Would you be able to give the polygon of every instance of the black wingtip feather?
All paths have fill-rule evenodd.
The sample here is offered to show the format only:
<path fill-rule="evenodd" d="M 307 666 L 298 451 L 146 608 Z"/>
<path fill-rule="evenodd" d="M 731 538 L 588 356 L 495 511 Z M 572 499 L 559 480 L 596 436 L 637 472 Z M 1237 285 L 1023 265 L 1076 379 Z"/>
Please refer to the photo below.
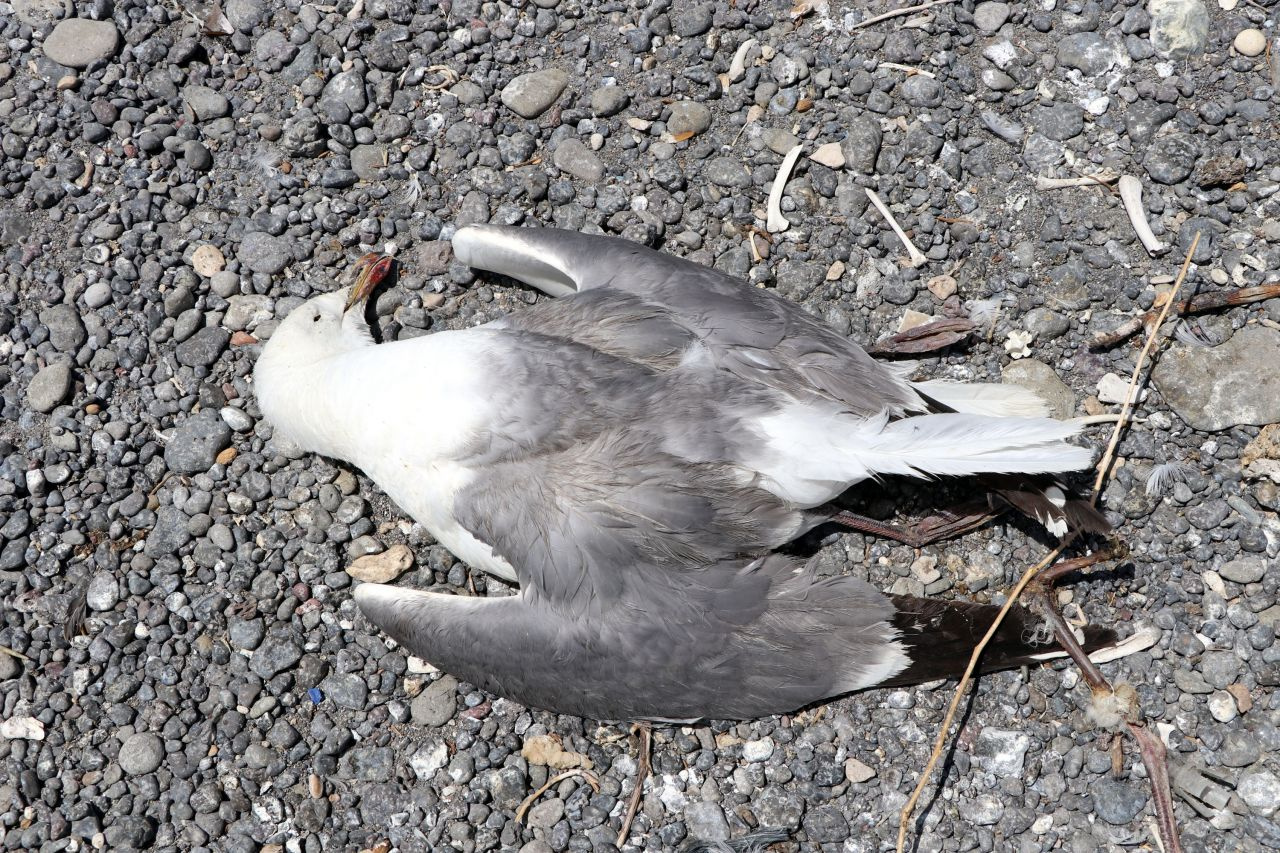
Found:
<path fill-rule="evenodd" d="M 960 677 L 967 666 L 973 650 L 989 628 L 1000 608 L 994 605 L 901 596 L 890 596 L 895 608 L 893 623 L 900 633 L 899 640 L 911 662 L 908 668 L 877 686 L 903 686 L 938 679 Z M 1035 656 L 1061 649 L 1052 639 L 1044 622 L 1022 607 L 1015 604 L 1008 613 L 986 649 L 979 665 L 979 672 L 999 671 L 1039 662 Z M 1089 652 L 1115 644 L 1118 638 L 1112 629 L 1089 626 L 1084 629 L 1084 649 Z"/>

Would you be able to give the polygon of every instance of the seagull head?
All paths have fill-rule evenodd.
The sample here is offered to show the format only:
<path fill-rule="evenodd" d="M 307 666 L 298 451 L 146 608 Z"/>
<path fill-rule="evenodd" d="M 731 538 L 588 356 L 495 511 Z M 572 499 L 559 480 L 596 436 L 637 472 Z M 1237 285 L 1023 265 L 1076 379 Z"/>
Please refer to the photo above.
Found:
<path fill-rule="evenodd" d="M 344 355 L 375 344 L 364 314 L 369 295 L 393 268 L 394 260 L 388 256 L 369 254 L 357 262 L 357 279 L 350 287 L 314 297 L 290 312 L 267 341 L 254 369 L 255 392 L 264 415 L 278 428 L 297 443 L 309 446 L 303 437 L 308 434 L 304 426 L 311 418 L 308 413 L 325 374 Z"/>
<path fill-rule="evenodd" d="M 364 256 L 356 264 L 357 281 L 349 287 L 314 297 L 292 311 L 281 323 L 266 344 L 262 357 L 269 365 L 274 362 L 301 366 L 374 344 L 365 315 L 365 307 L 370 295 L 386 277 L 394 265 L 394 258 L 372 253 Z"/>

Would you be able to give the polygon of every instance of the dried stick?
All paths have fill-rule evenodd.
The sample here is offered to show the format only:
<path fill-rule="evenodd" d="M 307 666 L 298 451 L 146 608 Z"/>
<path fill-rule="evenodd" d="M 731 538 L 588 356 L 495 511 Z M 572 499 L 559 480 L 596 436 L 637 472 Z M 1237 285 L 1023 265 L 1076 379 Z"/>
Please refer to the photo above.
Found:
<path fill-rule="evenodd" d="M 532 804 L 553 786 L 569 778 L 580 776 L 586 780 L 595 793 L 599 793 L 600 785 L 597 777 L 590 771 L 583 768 L 573 768 L 557 774 L 524 799 L 516 811 L 514 817 L 516 823 L 521 823 Z"/>
<path fill-rule="evenodd" d="M 640 803 L 644 784 L 651 771 L 652 727 L 648 722 L 635 723 L 634 729 L 639 735 L 639 759 L 634 786 L 615 844 L 619 849 L 625 844 Z"/>
<path fill-rule="evenodd" d="M 1186 277 L 1202 233 L 1197 231 L 1185 257 L 1168 298 L 1150 332 L 1135 365 L 1118 419 L 1103 457 L 1097 466 L 1098 474 L 1094 484 L 1092 501 L 1096 502 L 1113 464 L 1117 447 L 1126 425 L 1126 420 L 1132 409 L 1143 368 L 1159 336 L 1158 332 L 1175 302 L 1178 292 Z"/>
<path fill-rule="evenodd" d="M 1261 285 L 1202 294 L 1173 303 L 1168 312 L 1180 315 L 1202 313 L 1223 308 L 1238 306 L 1280 297 L 1280 280 Z M 1130 319 L 1113 331 L 1097 335 L 1089 345 L 1092 350 L 1105 350 L 1117 345 L 1132 336 L 1145 327 L 1149 329 L 1161 314 L 1161 309 L 1154 308 L 1141 315 Z"/>
<path fill-rule="evenodd" d="M 976 645 L 965 670 L 955 690 L 946 715 L 936 737 L 930 757 L 910 797 L 900 813 L 898 838 L 896 847 L 897 853 L 902 853 L 905 847 L 907 828 L 916 805 L 933 771 L 941 757 L 946 743 L 948 732 L 969 685 L 981 655 L 1022 591 L 1039 572 L 1050 565 L 1063 551 L 1076 534 L 1069 534 L 1042 560 L 1025 571 L 980 642 Z"/>
<path fill-rule="evenodd" d="M 885 20 L 927 10 L 936 6 L 957 2 L 957 0 L 934 0 L 916 6 L 903 8 L 884 13 L 852 25 L 849 29 L 854 30 L 870 26 Z"/>

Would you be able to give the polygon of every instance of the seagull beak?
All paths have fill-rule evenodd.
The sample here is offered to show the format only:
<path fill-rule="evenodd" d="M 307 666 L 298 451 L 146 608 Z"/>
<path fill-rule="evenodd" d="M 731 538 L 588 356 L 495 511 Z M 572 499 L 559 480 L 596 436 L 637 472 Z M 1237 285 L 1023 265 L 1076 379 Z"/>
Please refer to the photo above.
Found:
<path fill-rule="evenodd" d="M 393 257 L 376 253 L 368 253 L 358 260 L 355 267 L 357 274 L 356 282 L 351 286 L 344 309 L 344 314 L 358 304 L 365 303 L 373 291 L 389 274 L 395 262 Z"/>

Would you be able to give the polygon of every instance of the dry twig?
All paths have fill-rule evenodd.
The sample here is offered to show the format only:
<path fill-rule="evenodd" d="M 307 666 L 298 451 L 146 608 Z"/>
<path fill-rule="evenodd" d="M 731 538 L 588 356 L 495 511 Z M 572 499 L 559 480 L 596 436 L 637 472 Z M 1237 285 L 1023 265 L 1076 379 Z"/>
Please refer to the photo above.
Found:
<path fill-rule="evenodd" d="M 1096 501 L 1111 469 L 1117 447 L 1126 425 L 1126 420 L 1137 396 L 1135 392 L 1140 382 L 1143 369 L 1157 339 L 1159 329 L 1168 315 L 1187 274 L 1202 233 L 1197 232 L 1192 241 L 1168 298 L 1150 332 L 1133 370 L 1120 414 L 1103 457 L 1098 466 L 1098 475 L 1094 484 L 1092 500 Z"/>
<path fill-rule="evenodd" d="M 898 9 L 881 14 L 852 25 L 849 29 L 854 30 L 870 26 L 885 20 L 918 12 L 922 12 L 939 5 L 944 5 L 956 2 L 958 0 L 934 0 L 915 6 Z"/>
<path fill-rule="evenodd" d="M 644 784 L 651 771 L 652 727 L 648 722 L 635 723 L 634 729 L 639 735 L 638 753 L 639 757 L 634 786 L 615 844 L 619 849 L 624 845 L 630 833 L 631 826 L 640 804 Z"/>
<path fill-rule="evenodd" d="M 1173 305 L 1168 312 L 1180 315 L 1203 313 L 1223 308 L 1238 306 L 1280 297 L 1280 280 L 1261 285 L 1202 294 L 1174 303 L 1172 299 L 1167 300 Z M 1117 345 L 1132 336 L 1145 327 L 1149 330 L 1163 311 L 1164 305 L 1159 308 L 1154 308 L 1137 317 L 1131 318 L 1113 331 L 1097 335 L 1089 345 L 1092 350 L 1105 350 Z"/>
<path fill-rule="evenodd" d="M 595 774 L 583 768 L 572 768 L 554 776 L 524 799 L 516 811 L 514 817 L 517 824 L 522 822 L 528 810 L 536 800 L 552 787 L 569 778 L 580 776 L 586 780 L 595 793 L 600 793 L 600 783 Z"/>

